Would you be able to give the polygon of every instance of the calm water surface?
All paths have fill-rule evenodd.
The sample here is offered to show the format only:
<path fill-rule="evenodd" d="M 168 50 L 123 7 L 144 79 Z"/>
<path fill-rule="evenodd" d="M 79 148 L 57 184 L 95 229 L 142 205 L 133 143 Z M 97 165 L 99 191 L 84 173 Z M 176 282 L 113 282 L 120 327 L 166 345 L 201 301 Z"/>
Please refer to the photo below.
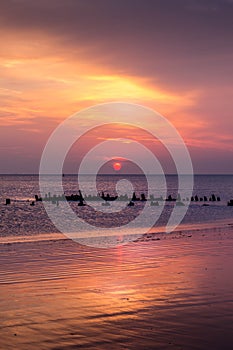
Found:
<path fill-rule="evenodd" d="M 221 197 L 221 201 L 212 203 L 207 207 L 203 207 L 201 202 L 192 203 L 184 220 L 187 225 L 194 223 L 214 225 L 210 231 L 201 230 L 191 234 L 181 232 L 160 236 L 161 240 L 139 241 L 109 249 L 99 249 L 78 244 L 70 240 L 54 240 L 8 244 L 9 236 L 19 236 L 36 237 L 50 235 L 58 230 L 51 224 L 41 202 L 32 207 L 26 200 L 32 200 L 34 195 L 38 193 L 38 178 L 34 176 L 1 176 L 1 190 L 0 209 L 1 213 L 0 230 L 1 235 L 8 243 L 0 245 L 0 318 L 1 350 L 70 350 L 79 349 L 116 350 L 120 349 L 137 350 L 175 349 L 192 350 L 231 350 L 233 342 L 233 289 L 232 268 L 233 264 L 232 225 L 221 230 L 214 226 L 219 219 L 232 219 L 233 208 L 226 205 L 227 201 L 233 197 L 232 176 L 196 176 L 194 194 L 208 197 L 213 193 Z M 77 193 L 77 178 L 68 175 L 64 180 L 65 194 Z M 99 184 L 99 190 L 113 189 L 117 178 L 103 177 Z M 168 178 L 168 193 L 175 196 L 177 186 L 175 176 Z M 136 192 L 145 191 L 145 185 L 139 176 L 133 179 Z M 165 222 L 173 205 L 168 203 L 156 228 Z M 161 194 L 161 181 L 154 178 L 154 190 L 156 196 Z M 5 198 L 23 200 L 5 206 Z M 151 207 L 150 215 L 154 215 L 158 207 Z M 90 186 L 90 179 L 86 178 L 87 190 Z M 73 209 L 78 212 L 78 207 L 73 203 Z M 50 203 L 53 210 L 57 209 L 56 205 Z"/>
<path fill-rule="evenodd" d="M 35 194 L 39 194 L 39 189 L 38 176 L 21 175 L 2 175 L 0 178 L 0 233 L 1 237 L 45 234 L 59 232 L 49 219 L 41 202 L 36 203 L 33 208 L 27 200 L 32 201 Z M 233 176 L 229 175 L 197 175 L 195 181 L 193 195 L 204 196 L 208 198 L 213 194 L 221 198 L 221 202 L 208 202 L 209 206 L 203 206 L 203 202 L 192 202 L 182 223 L 187 225 L 191 224 L 206 223 L 226 219 L 231 219 L 233 216 L 233 208 L 227 206 L 227 201 L 233 198 Z M 102 191 L 110 193 L 112 195 L 116 194 L 116 186 L 121 178 L 117 176 L 109 176 L 98 176 L 97 186 L 92 182 L 93 178 L 89 176 L 83 177 L 83 194 L 88 194 L 95 195 Z M 167 192 L 161 176 L 151 176 L 152 182 L 151 192 L 153 193 L 155 198 L 160 197 L 166 198 L 169 194 L 176 198 L 177 195 L 177 180 L 176 176 L 167 176 Z M 155 225 L 157 228 L 165 226 L 175 203 L 166 202 L 164 210 L 161 210 L 161 206 L 165 202 L 159 202 L 159 207 L 150 207 L 142 224 L 146 226 L 146 222 L 149 217 L 161 214 Z M 120 190 L 117 194 L 125 194 L 131 181 L 137 196 L 147 192 L 147 185 L 143 176 L 126 176 L 126 182 L 121 182 Z M 135 208 L 131 210 L 124 209 L 119 212 L 119 215 L 115 216 L 116 220 L 110 216 L 108 222 L 106 219 L 103 223 L 109 227 L 131 220 L 131 216 L 138 210 L 140 211 L 143 207 L 143 203 L 136 203 Z M 95 213 L 90 211 L 87 207 L 79 208 L 76 201 L 69 204 L 78 215 L 80 213 L 92 223 L 102 226 L 103 218 L 101 215 L 97 217 Z M 63 181 L 64 194 L 68 195 L 77 193 L 78 189 L 78 181 L 77 176 L 64 176 Z M 51 177 L 51 181 L 49 181 L 48 191 L 51 191 L 51 195 L 56 194 L 56 184 L 55 177 Z M 187 187 L 182 188 L 182 199 L 184 204 L 188 206 L 186 199 L 186 191 L 188 194 L 188 176 L 187 178 Z M 119 202 L 114 204 L 114 211 L 126 206 L 127 202 Z M 89 204 L 94 205 L 97 211 L 103 209 L 100 201 L 94 202 L 94 201 Z M 11 205 L 5 206 L 5 198 L 10 198 L 14 200 Z M 105 212 L 112 213 L 112 203 L 109 208 L 105 208 Z M 51 203 L 51 210 L 56 210 L 56 205 Z M 61 209 L 63 204 L 61 201 L 59 205 Z"/>

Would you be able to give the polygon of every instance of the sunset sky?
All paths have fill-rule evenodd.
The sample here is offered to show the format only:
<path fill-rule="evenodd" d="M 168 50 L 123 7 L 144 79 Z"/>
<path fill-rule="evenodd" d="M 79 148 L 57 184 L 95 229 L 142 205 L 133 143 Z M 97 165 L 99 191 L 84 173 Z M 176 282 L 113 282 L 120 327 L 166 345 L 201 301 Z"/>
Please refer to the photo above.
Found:
<path fill-rule="evenodd" d="M 0 34 L 1 38 L 0 53 L 0 173 L 38 173 L 40 158 L 47 140 L 54 129 L 69 116 L 82 109 L 99 103 L 117 101 L 136 103 L 153 108 L 172 122 L 185 140 L 191 155 L 195 173 L 233 173 L 233 20 L 233 0 L 227 0 L 39 0 L 0 0 Z"/>

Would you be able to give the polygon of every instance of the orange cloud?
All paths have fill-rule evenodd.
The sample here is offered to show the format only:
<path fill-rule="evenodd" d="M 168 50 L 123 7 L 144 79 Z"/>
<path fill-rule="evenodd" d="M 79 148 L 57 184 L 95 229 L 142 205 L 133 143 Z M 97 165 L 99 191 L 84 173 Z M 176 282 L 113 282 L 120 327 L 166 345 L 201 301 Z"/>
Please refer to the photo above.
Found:
<path fill-rule="evenodd" d="M 13 40 L 15 45 L 13 50 L 11 35 L 8 41 L 3 43 L 4 54 L 0 59 L 0 71 L 2 78 L 2 85 L 0 89 L 0 97 L 1 103 L 0 114 L 8 113 L 0 124 L 4 125 L 21 124 L 23 120 L 27 123 L 36 116 L 41 117 L 45 124 L 47 119 L 52 118 L 58 122 L 80 109 L 98 103 L 121 100 L 154 106 L 162 112 L 167 110 L 176 108 L 181 105 L 186 106 L 195 105 L 196 93 L 190 91 L 184 94 L 180 94 L 162 89 L 158 86 L 153 86 L 148 79 L 124 74 L 115 74 L 106 68 L 94 66 L 83 59 L 81 55 L 74 58 L 53 43 L 47 38 L 40 36 L 37 42 L 31 44 L 30 37 L 24 41 L 19 37 L 17 41 Z"/>

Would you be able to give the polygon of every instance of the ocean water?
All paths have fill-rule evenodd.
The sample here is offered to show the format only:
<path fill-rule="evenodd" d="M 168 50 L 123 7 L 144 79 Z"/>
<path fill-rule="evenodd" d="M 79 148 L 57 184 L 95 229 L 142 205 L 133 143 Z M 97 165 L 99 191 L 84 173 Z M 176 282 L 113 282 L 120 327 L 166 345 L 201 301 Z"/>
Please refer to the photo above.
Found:
<path fill-rule="evenodd" d="M 87 201 L 88 206 L 82 207 L 78 206 L 78 202 L 69 202 L 69 206 L 80 224 L 80 220 L 88 223 L 88 227 L 100 230 L 106 229 L 110 231 L 114 228 L 122 227 L 123 233 L 127 236 L 127 230 L 135 230 L 136 234 L 139 227 L 147 230 L 147 226 L 154 222 L 153 231 L 162 230 L 166 225 L 177 202 L 164 201 L 170 195 L 175 199 L 180 194 L 183 206 L 176 209 L 178 213 L 187 209 L 187 213 L 182 220 L 181 226 L 213 224 L 221 220 L 229 220 L 233 218 L 233 207 L 227 206 L 227 202 L 233 198 L 233 175 L 195 175 L 194 180 L 193 196 L 207 197 L 208 201 L 193 201 L 189 203 L 190 196 L 189 179 L 188 175 L 183 177 L 182 188 L 178 189 L 177 177 L 172 175 L 167 176 L 164 183 L 162 176 L 150 175 L 149 186 L 144 176 L 138 175 L 119 176 L 115 175 L 100 175 L 96 178 L 89 175 L 82 177 L 81 185 L 78 184 L 78 177 L 73 175 L 66 175 L 63 179 L 63 191 L 66 195 L 77 194 L 80 187 L 84 196 L 90 195 L 95 196 L 99 193 L 122 196 L 128 193 L 128 198 L 135 191 L 137 198 L 143 193 L 147 196 L 153 194 L 155 203 L 161 196 L 163 200 L 158 200 L 158 206 L 150 206 L 151 201 L 150 196 L 147 202 L 138 201 L 133 208 L 126 205 L 130 201 L 118 200 L 110 203 L 108 207 L 103 206 L 101 200 L 95 200 Z M 30 205 L 36 194 L 40 196 L 39 177 L 35 175 L 0 175 L 0 238 L 15 237 L 47 235 L 59 232 L 60 228 L 54 225 L 47 213 L 55 213 L 61 220 L 65 227 L 77 220 L 64 214 L 66 202 L 58 200 L 46 202 L 46 211 L 42 202 L 36 202 L 34 206 Z M 61 191 L 57 189 L 57 180 L 55 175 L 42 179 L 44 189 L 48 196 L 61 195 Z M 141 217 L 136 226 L 130 224 L 142 213 Z M 216 197 L 220 197 L 220 201 L 209 201 L 213 193 Z M 5 205 L 7 197 L 11 199 L 11 205 Z M 89 230 L 84 226 L 83 230 Z"/>

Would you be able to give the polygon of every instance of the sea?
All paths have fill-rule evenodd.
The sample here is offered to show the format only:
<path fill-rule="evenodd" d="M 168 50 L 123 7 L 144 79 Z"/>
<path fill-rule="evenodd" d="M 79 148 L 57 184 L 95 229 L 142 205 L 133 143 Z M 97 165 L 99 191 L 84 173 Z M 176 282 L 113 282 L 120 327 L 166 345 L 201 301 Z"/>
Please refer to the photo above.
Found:
<path fill-rule="evenodd" d="M 34 240 L 53 239 L 60 233 L 71 235 L 75 232 L 79 235 L 79 231 L 86 235 L 96 233 L 97 237 L 101 232 L 108 236 L 120 235 L 129 236 L 133 233 L 140 235 L 150 232 L 169 232 L 173 230 L 185 230 L 210 226 L 215 227 L 221 222 L 233 223 L 233 206 L 226 205 L 233 197 L 233 175 L 195 175 L 193 189 L 189 175 L 184 175 L 180 184 L 177 175 L 168 175 L 164 178 L 160 175 L 102 175 L 95 176 L 89 175 L 63 175 L 62 180 L 62 190 L 58 185 L 61 178 L 55 175 L 45 176 L 41 178 L 37 175 L 0 175 L 0 243 L 14 242 L 25 240 Z M 80 189 L 86 205 L 80 206 L 78 201 L 66 201 L 63 197 L 80 194 Z M 116 200 L 103 200 L 100 196 L 112 198 L 118 196 Z M 42 201 L 35 201 L 35 196 L 42 197 Z M 168 223 L 172 224 L 170 230 L 166 230 Z M 133 191 L 136 199 L 132 204 Z M 10 199 L 10 204 L 6 204 L 6 199 Z M 173 221 L 169 221 L 175 211 Z"/>

